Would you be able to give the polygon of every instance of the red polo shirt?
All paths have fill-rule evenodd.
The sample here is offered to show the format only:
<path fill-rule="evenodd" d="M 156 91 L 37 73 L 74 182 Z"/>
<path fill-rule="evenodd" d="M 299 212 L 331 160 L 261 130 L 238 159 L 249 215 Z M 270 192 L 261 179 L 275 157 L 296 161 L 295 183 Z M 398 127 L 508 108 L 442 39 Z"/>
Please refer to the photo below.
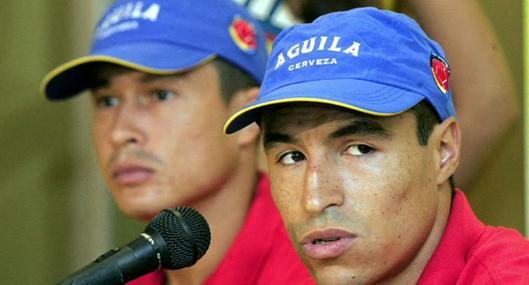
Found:
<path fill-rule="evenodd" d="M 245 223 L 230 248 L 228 252 L 213 274 L 202 284 L 207 285 L 224 285 L 228 284 L 241 285 L 273 285 L 308 285 L 315 284 L 312 280 L 308 271 L 297 256 L 289 240 L 278 211 L 273 203 L 269 189 L 269 181 L 267 176 L 262 174 L 253 201 L 248 213 Z M 164 281 L 163 271 L 156 271 L 126 284 L 132 285 L 161 285 Z"/>
<path fill-rule="evenodd" d="M 529 284 L 529 241 L 514 230 L 498 227 L 487 226 L 478 220 L 472 211 L 464 194 L 457 189 L 452 204 L 451 211 L 445 232 L 434 254 L 426 266 L 417 284 L 423 285 L 470 284 Z"/>

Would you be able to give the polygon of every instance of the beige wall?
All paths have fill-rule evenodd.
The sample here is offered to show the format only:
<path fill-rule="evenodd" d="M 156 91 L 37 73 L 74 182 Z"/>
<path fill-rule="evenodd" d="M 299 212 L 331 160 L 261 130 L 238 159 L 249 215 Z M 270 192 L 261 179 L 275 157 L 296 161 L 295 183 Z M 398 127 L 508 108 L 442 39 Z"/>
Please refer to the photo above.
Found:
<path fill-rule="evenodd" d="M 35 94 L 42 76 L 53 67 L 87 51 L 88 36 L 94 21 L 109 0 L 54 0 L 38 1 L 4 1 L 0 13 L 0 32 L 2 36 L 0 48 L 0 92 L 1 96 L 0 113 L 0 226 L 3 231 L 0 237 L 0 284 L 51 284 L 80 266 L 90 261 L 108 248 L 121 244 L 135 237 L 143 226 L 141 223 L 129 221 L 116 211 L 107 192 L 102 185 L 96 169 L 88 128 L 89 122 L 85 97 L 66 102 L 51 104 Z M 522 132 L 520 121 L 494 149 L 493 154 L 482 170 L 482 177 L 469 192 L 471 202 L 480 217 L 489 223 L 514 227 L 523 230 Z M 521 100 L 522 80 L 522 1 L 504 1 L 482 0 L 495 25 L 513 71 Z"/>
<path fill-rule="evenodd" d="M 82 141 L 88 134 L 81 124 L 87 121 L 79 110 L 78 100 L 63 103 L 51 104 L 37 95 L 38 82 L 50 68 L 76 55 L 86 52 L 89 29 L 72 24 L 77 23 L 90 26 L 91 11 L 96 9 L 98 1 L 70 0 L 54 0 L 38 1 L 21 0 L 17 1 L 4 1 L 0 10 L 0 32 L 2 36 L 0 48 L 0 92 L 1 96 L 0 113 L 0 147 L 1 151 L 0 176 L 0 226 L 2 230 L 0 237 L 0 284 L 52 284 L 82 262 L 86 264 L 86 256 L 93 257 L 112 242 L 114 237 L 111 231 L 83 235 L 82 231 L 92 231 L 93 220 L 101 220 L 103 224 L 113 224 L 114 220 L 103 207 L 110 204 L 108 195 L 102 188 L 98 179 L 91 179 L 96 175 L 93 166 L 87 171 L 88 165 L 94 163 L 84 145 L 91 143 Z M 79 38 L 74 37 L 76 29 L 83 30 Z M 71 211 L 80 208 L 75 206 L 83 205 L 85 211 Z M 84 4 L 85 9 L 78 9 L 79 4 Z M 81 45 L 85 50 L 76 49 Z M 107 199 L 105 204 L 98 201 Z M 83 247 L 78 246 L 83 241 Z"/>
<path fill-rule="evenodd" d="M 483 167 L 481 173 L 481 177 L 468 193 L 470 202 L 479 217 L 488 223 L 495 225 L 502 225 L 516 228 L 524 232 L 524 213 L 523 148 L 522 117 L 507 134 L 504 139 L 495 146 L 491 156 Z M 522 27 L 523 27 L 522 16 L 523 9 L 521 0 L 498 1 L 490 0 L 482 0 L 483 6 L 492 21 L 505 52 L 515 80 L 520 105 L 522 109 L 523 50 Z"/>
<path fill-rule="evenodd" d="M 54 20 L 47 19 L 43 11 L 48 11 L 49 5 L 43 1 L 5 1 L 0 10 L 0 26 L 2 38 L 0 48 L 0 92 L 1 96 L 0 113 L 0 145 L 1 151 L 0 178 L 0 225 L 2 232 L 0 239 L 0 253 L 2 273 L 0 275 L 0 284 L 44 284 L 43 280 L 49 281 L 56 269 L 65 266 L 66 261 L 64 257 L 69 248 L 59 246 L 67 243 L 67 219 L 63 210 L 68 201 L 68 186 L 71 182 L 71 162 L 68 158 L 69 152 L 64 142 L 72 125 L 66 120 L 70 115 L 70 110 L 59 105 L 50 106 L 36 97 L 36 82 L 50 63 L 50 59 L 56 57 L 57 53 L 49 39 L 57 39 L 64 30 L 59 28 L 53 31 L 46 29 Z M 59 18 L 64 17 L 62 9 L 53 13 Z"/>

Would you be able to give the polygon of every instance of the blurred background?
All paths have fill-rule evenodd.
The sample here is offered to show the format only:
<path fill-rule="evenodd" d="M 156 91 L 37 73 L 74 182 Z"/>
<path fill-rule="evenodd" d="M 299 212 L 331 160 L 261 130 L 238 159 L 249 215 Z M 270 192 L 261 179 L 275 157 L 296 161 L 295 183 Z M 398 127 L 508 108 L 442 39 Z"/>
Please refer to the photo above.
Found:
<path fill-rule="evenodd" d="M 39 1 L 4 1 L 0 13 L 0 33 L 2 37 L 0 48 L 0 147 L 1 151 L 0 176 L 0 269 L 0 284 L 51 284 L 91 261 L 110 248 L 121 245 L 137 237 L 145 225 L 126 219 L 115 207 L 100 178 L 91 141 L 89 104 L 86 96 L 79 96 L 72 100 L 51 104 L 37 94 L 39 82 L 46 73 L 61 63 L 88 52 L 91 32 L 96 21 L 111 0 L 51 0 Z M 524 214 L 523 146 L 522 119 L 520 118 L 493 150 L 480 172 L 480 177 L 470 189 L 465 189 L 476 214 L 486 223 L 511 227 L 526 233 Z M 498 1 L 480 0 L 486 14 L 490 17 L 507 57 L 515 81 L 521 109 L 523 98 L 523 33 L 523 9 L 521 0 Z"/>

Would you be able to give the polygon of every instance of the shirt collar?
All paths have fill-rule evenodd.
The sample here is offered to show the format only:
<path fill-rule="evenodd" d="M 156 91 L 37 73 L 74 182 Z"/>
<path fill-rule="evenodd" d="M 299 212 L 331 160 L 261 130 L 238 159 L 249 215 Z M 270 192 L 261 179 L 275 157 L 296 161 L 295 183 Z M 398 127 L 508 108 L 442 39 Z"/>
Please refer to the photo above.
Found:
<path fill-rule="evenodd" d="M 422 273 L 417 284 L 455 284 L 461 273 L 466 263 L 467 255 L 472 246 L 479 238 L 485 230 L 485 226 L 474 214 L 462 190 L 456 189 L 455 194 L 452 200 L 451 210 L 446 228 L 437 248 Z"/>

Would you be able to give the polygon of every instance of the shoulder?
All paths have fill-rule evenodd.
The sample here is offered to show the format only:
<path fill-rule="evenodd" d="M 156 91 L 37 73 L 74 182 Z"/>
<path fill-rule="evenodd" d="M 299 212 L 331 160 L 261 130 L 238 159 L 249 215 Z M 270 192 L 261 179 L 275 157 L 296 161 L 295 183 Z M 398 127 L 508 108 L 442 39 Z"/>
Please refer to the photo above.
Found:
<path fill-rule="evenodd" d="M 469 251 L 466 257 L 467 262 L 458 282 L 458 284 L 529 284 L 529 241 L 516 231 L 511 229 L 501 228 L 487 227 L 484 233 Z"/>

